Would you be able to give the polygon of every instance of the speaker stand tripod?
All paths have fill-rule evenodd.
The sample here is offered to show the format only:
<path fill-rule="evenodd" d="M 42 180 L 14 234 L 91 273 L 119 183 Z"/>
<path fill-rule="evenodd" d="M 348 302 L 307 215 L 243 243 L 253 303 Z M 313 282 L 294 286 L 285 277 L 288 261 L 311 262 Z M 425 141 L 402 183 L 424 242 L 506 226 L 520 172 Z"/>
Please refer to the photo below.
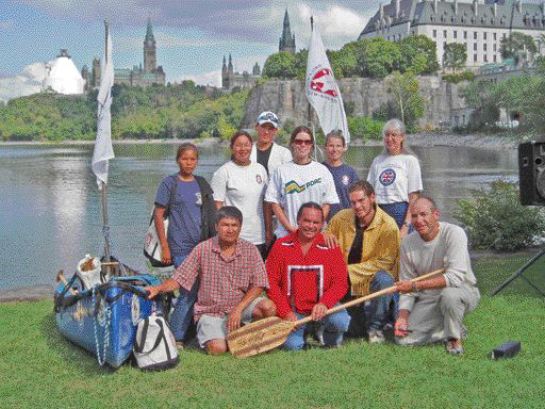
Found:
<path fill-rule="evenodd" d="M 520 277 L 525 281 L 540 294 L 545 298 L 545 292 L 538 287 L 527 278 L 523 274 L 527 269 L 544 255 L 545 255 L 545 246 L 541 251 L 529 260 L 518 270 L 514 273 L 506 280 L 492 292 L 491 296 L 494 296 L 500 292 L 516 279 Z"/>

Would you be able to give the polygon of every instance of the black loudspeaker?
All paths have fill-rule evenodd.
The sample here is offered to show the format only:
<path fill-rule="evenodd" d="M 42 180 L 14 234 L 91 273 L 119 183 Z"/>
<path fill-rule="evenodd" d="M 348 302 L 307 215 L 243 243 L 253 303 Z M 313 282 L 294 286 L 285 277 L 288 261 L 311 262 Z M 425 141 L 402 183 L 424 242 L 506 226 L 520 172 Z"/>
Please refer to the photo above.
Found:
<path fill-rule="evenodd" d="M 520 200 L 523 205 L 536 205 L 545 206 L 545 142 L 527 142 L 519 145 L 519 174 Z"/>

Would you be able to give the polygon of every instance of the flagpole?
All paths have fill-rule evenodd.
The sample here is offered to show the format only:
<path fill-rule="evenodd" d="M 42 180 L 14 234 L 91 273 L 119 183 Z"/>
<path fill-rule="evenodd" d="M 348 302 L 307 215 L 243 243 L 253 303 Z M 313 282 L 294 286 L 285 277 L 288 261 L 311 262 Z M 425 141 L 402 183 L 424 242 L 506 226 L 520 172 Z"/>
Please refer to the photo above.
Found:
<path fill-rule="evenodd" d="M 101 180 L 101 193 L 102 215 L 103 227 L 102 227 L 104 239 L 104 257 L 107 262 L 111 261 L 110 246 L 110 229 L 108 217 L 107 194 L 107 185 Z M 111 57 L 108 52 L 108 40 L 109 28 L 108 23 L 105 19 L 104 23 L 105 27 L 105 65 Z"/>
<path fill-rule="evenodd" d="M 307 98 L 307 120 L 310 127 L 314 128 L 312 121 L 312 107 L 310 103 Z M 312 37 L 313 25 L 313 17 L 312 14 L 310 18 L 311 31 L 311 35 Z"/>

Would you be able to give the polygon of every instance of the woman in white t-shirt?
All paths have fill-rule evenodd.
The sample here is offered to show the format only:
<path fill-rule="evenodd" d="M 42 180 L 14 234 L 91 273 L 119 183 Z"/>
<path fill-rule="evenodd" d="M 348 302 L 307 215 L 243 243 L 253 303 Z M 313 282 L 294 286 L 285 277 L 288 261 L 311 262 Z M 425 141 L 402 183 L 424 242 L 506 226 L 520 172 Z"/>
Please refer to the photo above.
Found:
<path fill-rule="evenodd" d="M 271 176 L 270 182 L 265 195 L 265 201 L 271 204 L 273 211 L 279 222 L 275 231 L 276 238 L 280 238 L 297 231 L 297 213 L 302 204 L 312 201 L 321 204 L 325 219 L 330 209 L 330 205 L 339 203 L 332 175 L 324 165 L 312 160 L 312 153 L 315 142 L 312 131 L 308 127 L 298 126 L 292 133 L 290 139 L 290 146 L 292 153 L 293 161 L 280 165 Z"/>
<path fill-rule="evenodd" d="M 249 161 L 253 142 L 251 137 L 246 131 L 237 131 L 230 140 L 231 160 L 222 166 L 214 173 L 211 184 L 217 209 L 225 205 L 237 207 L 243 213 L 243 222 L 240 237 L 256 245 L 263 257 L 265 253 L 265 224 L 263 210 L 263 198 L 268 180 L 267 171 L 261 164 Z"/>
<path fill-rule="evenodd" d="M 384 211 L 394 218 L 400 229 L 400 234 L 403 238 L 409 231 L 410 223 L 410 216 L 409 207 L 418 197 L 423 188 L 419 161 L 414 155 L 409 153 L 404 144 L 406 131 L 403 122 L 397 119 L 391 119 L 383 126 L 383 134 L 385 151 L 374 159 L 371 165 L 367 179 L 374 187 L 377 203 Z"/>

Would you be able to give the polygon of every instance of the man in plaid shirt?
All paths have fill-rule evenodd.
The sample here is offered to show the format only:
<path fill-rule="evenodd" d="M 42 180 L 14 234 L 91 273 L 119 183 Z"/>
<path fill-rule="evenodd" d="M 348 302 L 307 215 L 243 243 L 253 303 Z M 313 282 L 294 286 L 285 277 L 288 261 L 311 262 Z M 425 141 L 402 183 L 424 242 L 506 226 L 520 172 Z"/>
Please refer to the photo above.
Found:
<path fill-rule="evenodd" d="M 173 276 L 157 286 L 147 288 L 149 298 L 154 298 L 157 294 L 173 291 L 181 287 L 190 290 L 197 279 L 201 282 L 194 310 L 194 317 L 197 324 L 197 338 L 201 347 L 206 349 L 209 354 L 218 355 L 227 351 L 226 337 L 228 332 L 235 330 L 243 323 L 275 315 L 276 309 L 273 302 L 261 296 L 264 290 L 268 288 L 267 274 L 260 254 L 256 247 L 251 243 L 239 238 L 242 224 L 242 214 L 236 207 L 226 206 L 218 210 L 216 225 L 217 236 L 203 242 L 196 246 L 183 263 L 177 269 Z"/>

